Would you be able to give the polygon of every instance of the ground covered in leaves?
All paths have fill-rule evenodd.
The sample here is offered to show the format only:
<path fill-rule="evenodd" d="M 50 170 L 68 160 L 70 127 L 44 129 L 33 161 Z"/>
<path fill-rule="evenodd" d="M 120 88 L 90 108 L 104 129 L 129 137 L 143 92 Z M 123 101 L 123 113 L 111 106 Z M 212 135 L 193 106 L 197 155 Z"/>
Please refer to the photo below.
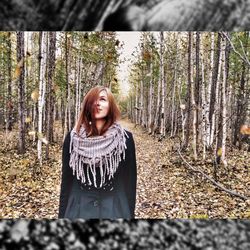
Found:
<path fill-rule="evenodd" d="M 161 141 L 148 135 L 143 129 L 127 121 L 122 121 L 123 126 L 133 133 L 136 146 L 138 176 L 137 189 L 136 218 L 189 218 L 193 219 L 200 218 L 250 218 L 250 200 L 244 200 L 230 195 L 218 189 L 199 174 L 188 169 L 186 165 L 175 150 L 178 145 L 175 139 L 166 138 Z M 5 141 L 5 132 L 1 129 L 0 136 L 0 176 L 0 218 L 57 218 L 60 188 L 62 139 L 59 131 L 57 136 L 58 144 L 50 145 L 50 159 L 44 161 L 41 169 L 36 159 L 36 143 L 32 143 L 32 137 L 27 143 L 28 149 L 25 155 L 18 155 L 15 146 L 17 142 L 17 129 L 7 136 L 9 140 Z M 228 167 L 219 166 L 218 175 L 218 181 L 225 187 L 245 196 L 250 196 L 250 161 L 249 152 L 232 149 L 228 152 Z M 183 156 L 192 166 L 201 170 L 213 178 L 213 168 L 212 159 L 193 161 L 191 152 L 186 152 Z"/>

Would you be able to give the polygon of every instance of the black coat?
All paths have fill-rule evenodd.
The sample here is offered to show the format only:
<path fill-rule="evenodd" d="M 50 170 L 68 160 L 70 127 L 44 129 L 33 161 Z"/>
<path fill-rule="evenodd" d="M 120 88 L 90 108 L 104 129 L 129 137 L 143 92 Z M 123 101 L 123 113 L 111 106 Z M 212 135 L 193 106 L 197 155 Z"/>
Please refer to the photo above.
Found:
<path fill-rule="evenodd" d="M 65 218 L 74 219 L 78 218 L 89 219 L 93 218 L 102 219 L 114 219 L 119 218 L 130 219 L 134 218 L 135 205 L 136 199 L 136 193 L 137 171 L 136 164 L 135 147 L 132 133 L 126 131 L 129 137 L 127 138 L 126 143 L 127 148 L 125 152 L 125 160 L 121 161 L 112 181 L 109 186 L 105 188 L 85 187 L 81 183 L 73 174 L 73 170 L 69 167 L 70 152 L 69 154 L 70 140 L 70 134 L 69 132 L 64 141 L 62 157 L 62 167 L 61 186 L 58 218 Z"/>

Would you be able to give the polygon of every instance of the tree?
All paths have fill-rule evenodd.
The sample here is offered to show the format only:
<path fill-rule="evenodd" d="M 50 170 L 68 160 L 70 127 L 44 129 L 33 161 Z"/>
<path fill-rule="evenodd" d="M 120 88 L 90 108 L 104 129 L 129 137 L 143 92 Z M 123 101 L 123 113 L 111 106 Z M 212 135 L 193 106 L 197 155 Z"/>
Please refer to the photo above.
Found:
<path fill-rule="evenodd" d="M 43 129 L 43 116 L 44 112 L 43 110 L 45 102 L 46 86 L 46 62 L 47 56 L 46 52 L 47 44 L 47 33 L 45 32 L 40 32 L 40 53 L 39 57 L 40 61 L 39 80 L 39 88 L 38 109 L 38 138 L 37 147 L 38 155 L 38 159 L 40 163 L 40 167 L 42 164 L 42 142 L 44 142 Z M 47 139 L 45 142 L 47 143 Z"/>
<path fill-rule="evenodd" d="M 25 105 L 24 101 L 25 91 L 24 93 L 25 85 L 24 78 L 25 74 L 24 65 L 24 32 L 17 32 L 17 60 L 18 64 L 16 70 L 16 74 L 18 78 L 18 101 L 19 127 L 19 136 L 18 147 L 18 151 L 21 155 L 25 153 Z"/>
<path fill-rule="evenodd" d="M 54 80 L 55 65 L 56 39 L 56 33 L 54 32 L 49 32 L 49 44 L 48 65 L 48 74 L 47 93 L 48 93 L 47 98 L 47 131 L 46 135 L 47 139 L 51 144 L 53 142 L 54 114 L 55 97 L 54 86 L 53 80 Z M 49 154 L 49 144 L 47 144 L 46 151 L 46 157 L 48 160 Z"/>
<path fill-rule="evenodd" d="M 6 110 L 7 108 L 6 123 L 6 131 L 11 131 L 12 129 L 13 124 L 12 123 L 12 113 L 13 109 L 12 96 L 12 48 L 11 43 L 12 45 L 11 38 L 11 32 L 8 32 L 7 44 L 8 52 L 8 72 L 7 91 L 7 105 Z"/>

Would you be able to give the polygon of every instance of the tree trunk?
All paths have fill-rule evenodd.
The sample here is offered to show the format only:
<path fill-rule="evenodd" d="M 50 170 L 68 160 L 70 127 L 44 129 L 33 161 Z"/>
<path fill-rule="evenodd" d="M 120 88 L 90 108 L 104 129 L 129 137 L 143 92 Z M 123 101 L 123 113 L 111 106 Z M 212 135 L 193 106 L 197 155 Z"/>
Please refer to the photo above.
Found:
<path fill-rule="evenodd" d="M 198 145 L 199 131 L 199 114 L 198 110 L 200 110 L 200 33 L 198 32 L 196 32 L 196 52 L 195 50 L 196 56 L 195 62 L 196 66 L 196 72 L 195 85 L 195 89 L 194 94 L 195 92 L 195 98 L 196 116 L 196 145 Z"/>
<path fill-rule="evenodd" d="M 139 105 L 140 110 L 139 115 L 140 113 L 139 117 L 140 125 L 144 126 L 144 122 L 145 124 L 144 119 L 144 94 L 143 96 L 144 92 L 143 77 L 143 69 L 141 69 L 141 73 L 140 86 L 140 107 Z"/>
<path fill-rule="evenodd" d="M 192 48 L 191 37 L 191 33 L 189 33 L 188 44 L 188 70 L 187 75 L 188 73 L 188 78 L 187 85 L 188 83 L 187 90 L 186 98 L 187 106 L 187 112 L 186 116 L 187 118 L 186 127 L 185 131 L 186 130 L 185 142 L 184 143 L 183 149 L 185 149 L 187 148 L 189 144 L 190 130 L 191 110 L 191 73 L 190 75 L 191 69 L 191 59 L 192 61 L 191 54 Z"/>
<path fill-rule="evenodd" d="M 7 53 L 8 67 L 8 71 L 7 90 L 7 105 L 6 110 L 7 108 L 6 123 L 6 132 L 12 130 L 12 125 L 13 127 L 12 120 L 12 114 L 13 110 L 12 95 L 12 63 L 11 52 L 12 48 L 11 44 L 11 32 L 8 32 L 7 45 L 7 49 L 8 49 Z"/>
<path fill-rule="evenodd" d="M 76 93 L 76 97 L 75 114 L 75 122 L 77 122 L 79 114 L 80 109 L 81 91 L 81 78 L 82 68 L 81 70 L 82 66 L 82 58 L 78 57 L 77 63 L 76 80 L 76 87 L 75 89 Z"/>
<path fill-rule="evenodd" d="M 25 99 L 25 95 L 24 91 L 25 87 L 24 76 L 25 76 L 24 57 L 24 32 L 17 32 L 17 56 L 18 68 L 19 66 L 21 72 L 19 76 L 18 83 L 18 97 L 19 103 L 18 107 L 19 121 L 19 136 L 18 151 L 21 155 L 25 153 L 25 105 L 24 101 Z"/>
<path fill-rule="evenodd" d="M 197 127 L 196 129 L 197 123 L 197 108 L 195 100 L 195 89 L 193 75 L 193 50 L 192 52 L 193 35 L 190 31 L 189 34 L 190 52 L 189 50 L 190 55 L 189 57 L 190 63 L 189 61 L 190 67 L 190 71 L 189 73 L 190 77 L 191 93 L 191 97 L 193 116 L 193 147 L 194 159 L 197 160 Z"/>
<path fill-rule="evenodd" d="M 213 142 L 214 138 L 215 120 L 215 106 L 217 99 L 218 96 L 216 91 L 218 84 L 219 77 L 220 75 L 219 70 L 220 72 L 220 60 L 221 62 L 220 55 L 221 54 L 220 49 L 221 38 L 218 34 L 217 46 L 215 59 L 214 64 L 213 73 L 213 77 L 211 89 L 210 102 L 209 114 L 210 130 L 210 136 L 209 145 L 211 146 Z"/>
<path fill-rule="evenodd" d="M 55 93 L 53 87 L 53 81 L 55 69 L 55 61 L 56 41 L 56 33 L 54 32 L 49 32 L 49 50 L 48 57 L 49 55 L 48 62 L 48 71 L 47 96 L 47 129 L 46 134 L 47 140 L 52 144 L 54 135 L 53 137 L 54 118 L 53 113 L 54 113 Z M 49 144 L 47 144 L 46 147 L 46 159 L 50 158 L 49 157 Z"/>
<path fill-rule="evenodd" d="M 165 137 L 166 130 L 165 127 L 165 89 L 164 72 L 164 36 L 163 32 L 160 32 L 160 77 L 161 95 L 161 112 L 160 129 L 160 135 L 163 137 Z"/>
<path fill-rule="evenodd" d="M 179 61 L 179 34 L 177 34 L 176 47 L 175 65 L 174 68 L 174 77 L 173 84 L 172 97 L 171 114 L 171 132 L 170 136 L 174 136 L 175 132 L 174 124 L 176 127 L 177 121 L 177 120 L 175 121 L 176 114 L 175 105 L 176 107 L 175 100 L 176 90 L 176 86 L 178 75 L 177 77 L 178 71 L 177 73 Z M 182 110 L 181 112 L 183 113 Z"/>
<path fill-rule="evenodd" d="M 203 38 L 201 34 L 200 45 L 200 54 L 201 72 L 202 79 L 201 86 L 201 94 L 202 112 L 202 117 L 201 121 L 202 133 L 203 151 L 203 160 L 205 160 L 206 156 L 207 137 L 208 117 L 208 108 L 206 96 L 205 74 L 204 65 L 204 55 Z"/>
<path fill-rule="evenodd" d="M 148 133 L 151 134 L 152 132 L 152 107 L 153 103 L 152 105 L 153 99 L 153 78 L 154 80 L 153 75 L 153 51 L 151 51 L 151 55 L 150 66 L 149 65 L 150 69 L 150 81 L 149 85 L 148 102 Z"/>
<path fill-rule="evenodd" d="M 225 166 L 227 165 L 226 158 L 226 147 L 227 129 L 227 102 L 226 98 L 227 98 L 226 92 L 227 80 L 227 63 L 226 58 L 227 60 L 226 53 L 226 44 L 227 46 L 226 38 L 224 38 L 222 52 L 222 64 L 223 74 L 222 87 L 221 92 L 222 90 L 222 101 L 221 99 L 222 105 L 222 147 L 222 153 L 221 158 L 222 162 Z"/>
<path fill-rule="evenodd" d="M 214 32 L 211 32 L 211 45 L 210 62 L 209 77 L 207 90 L 208 90 L 206 94 L 205 114 L 206 126 L 206 147 L 210 147 L 211 146 L 210 141 L 211 123 L 210 114 L 211 95 L 213 83 L 213 74 L 214 56 Z M 204 91 L 205 93 L 205 90 Z"/>
<path fill-rule="evenodd" d="M 40 165 L 41 168 L 42 164 L 42 139 L 44 138 L 42 132 L 43 134 L 43 110 L 45 102 L 46 82 L 46 36 L 47 36 L 46 32 L 40 32 L 40 42 L 41 52 L 40 57 L 41 59 L 40 64 L 39 83 L 39 89 L 38 108 L 38 141 L 37 145 L 38 153 L 38 158 Z"/>

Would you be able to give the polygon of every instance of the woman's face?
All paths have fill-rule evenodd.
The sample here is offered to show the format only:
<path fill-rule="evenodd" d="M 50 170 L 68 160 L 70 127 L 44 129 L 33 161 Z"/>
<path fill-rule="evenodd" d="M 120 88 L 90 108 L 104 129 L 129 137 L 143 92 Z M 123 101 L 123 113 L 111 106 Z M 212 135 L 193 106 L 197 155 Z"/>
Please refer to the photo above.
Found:
<path fill-rule="evenodd" d="M 102 90 L 99 94 L 99 96 L 96 102 L 96 107 L 95 118 L 96 120 L 100 119 L 104 119 L 107 116 L 109 108 L 109 101 L 107 96 L 107 92 L 104 90 Z"/>

